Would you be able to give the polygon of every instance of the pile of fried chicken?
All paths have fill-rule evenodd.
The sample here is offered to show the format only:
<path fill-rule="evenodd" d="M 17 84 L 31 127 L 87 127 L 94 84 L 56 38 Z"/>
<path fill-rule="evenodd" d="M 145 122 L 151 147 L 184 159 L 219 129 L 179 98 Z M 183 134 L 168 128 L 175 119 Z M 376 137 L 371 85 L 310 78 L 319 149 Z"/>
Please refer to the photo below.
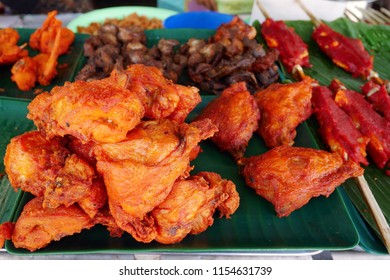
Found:
<path fill-rule="evenodd" d="M 199 142 L 214 135 L 218 128 L 208 119 L 185 123 L 188 113 L 201 101 L 197 88 L 179 85 L 167 80 L 157 68 L 136 64 L 121 72 L 114 71 L 110 77 L 101 80 L 69 82 L 37 96 L 28 106 L 28 116 L 39 130 L 27 132 L 13 138 L 7 147 L 4 163 L 8 177 L 12 186 L 34 195 L 33 199 L 27 203 L 15 224 L 7 223 L 2 225 L 3 239 L 10 238 L 15 246 L 33 251 L 45 247 L 51 242 L 100 224 L 107 226 L 111 236 L 119 237 L 126 231 L 138 241 L 147 243 L 155 240 L 166 245 L 179 242 L 187 235 L 201 233 L 213 224 L 213 215 L 217 211 L 228 219 L 239 207 L 239 196 L 234 183 L 213 172 L 201 172 L 194 175 L 189 173 L 193 168 L 190 162 L 201 152 Z"/>

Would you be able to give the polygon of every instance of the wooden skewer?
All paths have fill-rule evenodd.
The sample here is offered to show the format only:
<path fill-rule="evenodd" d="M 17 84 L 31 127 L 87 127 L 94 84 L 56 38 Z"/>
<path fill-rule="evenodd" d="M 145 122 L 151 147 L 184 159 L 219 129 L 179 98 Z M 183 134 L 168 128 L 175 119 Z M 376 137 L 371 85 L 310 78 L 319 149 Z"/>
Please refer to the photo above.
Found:
<path fill-rule="evenodd" d="M 372 193 L 370 188 L 364 176 L 365 175 L 361 175 L 356 178 L 356 180 L 365 200 L 366 201 L 374 219 L 377 225 L 385 246 L 390 255 L 390 228 L 388 223 L 381 209 Z M 314 16 L 303 4 L 300 0 L 295 0 L 297 3 L 305 12 L 310 18 L 316 26 L 320 25 L 321 21 Z M 380 79 L 374 71 L 373 71 L 372 75 L 378 79 Z"/>
<path fill-rule="evenodd" d="M 261 3 L 259 0 L 256 0 L 256 4 L 257 6 L 260 10 L 262 14 L 263 14 L 265 18 L 270 18 L 270 16 L 263 5 Z"/>
<path fill-rule="evenodd" d="M 376 223 L 380 233 L 383 239 L 384 244 L 389 254 L 390 254 L 390 229 L 389 225 L 374 196 L 364 176 L 363 175 L 356 178 L 361 191 L 372 214 Z"/>
<path fill-rule="evenodd" d="M 309 17 L 312 22 L 317 26 L 319 26 L 321 23 L 321 21 L 315 17 L 315 16 L 303 3 L 299 0 L 295 0 L 295 1 Z"/>

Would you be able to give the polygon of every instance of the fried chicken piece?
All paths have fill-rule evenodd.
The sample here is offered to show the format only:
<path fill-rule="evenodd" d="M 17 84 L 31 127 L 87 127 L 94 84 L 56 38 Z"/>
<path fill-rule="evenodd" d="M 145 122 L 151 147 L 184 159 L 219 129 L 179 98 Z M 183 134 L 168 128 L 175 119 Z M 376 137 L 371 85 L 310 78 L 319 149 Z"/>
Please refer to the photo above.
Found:
<path fill-rule="evenodd" d="M 127 132 L 134 128 L 141 120 L 144 115 L 144 107 L 136 94 L 118 85 L 114 84 L 109 78 L 87 82 L 83 81 L 78 81 L 71 83 L 67 82 L 62 86 L 58 86 L 53 88 L 50 93 L 46 92 L 39 94 L 28 106 L 29 112 L 27 117 L 34 121 L 35 125 L 49 138 L 56 136 L 72 135 L 84 142 L 90 141 L 111 143 L 125 140 Z"/>
<path fill-rule="evenodd" d="M 64 167 L 59 170 L 56 175 L 54 180 L 45 182 L 47 186 L 44 195 L 43 207 L 48 208 L 56 208 L 62 205 L 69 206 L 77 202 L 83 210 L 91 217 L 94 217 L 97 213 L 107 202 L 107 196 L 104 185 L 102 180 L 98 178 L 93 167 L 92 167 L 85 161 L 74 154 L 68 157 L 65 161 Z"/>
<path fill-rule="evenodd" d="M 239 196 L 236 190 L 235 185 L 232 181 L 222 179 L 219 174 L 208 172 L 202 172 L 185 180 L 176 181 L 172 188 L 172 190 L 164 201 L 153 210 L 151 214 L 155 221 L 157 229 L 156 241 L 165 244 L 170 244 L 177 243 L 184 239 L 188 234 L 198 234 L 204 231 L 214 223 L 213 215 L 218 209 L 220 213 L 220 217 L 224 216 L 228 218 L 235 212 L 239 205 Z"/>
<path fill-rule="evenodd" d="M 12 75 L 11 76 L 11 80 L 15 82 L 18 88 L 23 91 L 27 91 L 31 89 L 35 86 L 37 79 L 37 74 L 39 66 L 38 65 L 37 61 L 32 58 L 28 56 L 27 56 L 20 59 L 12 66 L 11 71 Z"/>
<path fill-rule="evenodd" d="M 132 64 L 124 72 L 120 73 L 114 71 L 111 78 L 117 83 L 133 92 L 135 92 L 142 101 L 145 108 L 145 118 L 152 119 L 169 119 L 181 123 L 185 120 L 188 114 L 201 102 L 201 98 L 199 94 L 199 90 L 195 87 L 176 84 L 164 77 L 162 72 L 157 67 L 146 66 L 142 64 Z"/>
<path fill-rule="evenodd" d="M 89 229 L 95 225 L 96 221 L 92 219 L 76 204 L 66 207 L 62 205 L 55 209 L 49 208 L 43 208 L 43 198 L 41 197 L 34 198 L 25 205 L 23 210 L 15 225 L 12 237 L 12 242 L 16 248 L 24 248 L 32 252 L 46 246 L 53 241 L 57 241 L 66 236 L 72 235 L 76 233 L 80 233 L 83 229 Z"/>
<path fill-rule="evenodd" d="M 267 147 L 272 148 L 281 145 L 293 145 L 296 134 L 296 129 L 299 124 L 307 119 L 312 113 L 311 103 L 312 89 L 312 84 L 316 81 L 305 75 L 301 81 L 288 84 L 282 84 L 276 83 L 263 90 L 257 92 L 254 96 L 260 111 L 261 116 L 257 132 L 264 140 Z"/>
<path fill-rule="evenodd" d="M 60 40 L 61 30 L 59 30 L 55 39 L 54 45 L 52 50 L 50 54 L 42 53 L 37 55 L 32 58 L 27 56 L 20 59 L 14 64 L 11 70 L 12 75 L 11 80 L 15 82 L 20 90 L 27 91 L 33 88 L 38 80 L 39 84 L 45 86 L 50 84 L 52 80 L 57 74 L 57 70 L 56 68 L 58 63 L 57 60 L 59 55 L 58 52 L 60 45 Z"/>
<path fill-rule="evenodd" d="M 237 160 L 244 156 L 247 145 L 253 134 L 253 132 L 257 130 L 260 117 L 260 113 L 254 98 L 247 89 L 245 82 L 240 82 L 230 86 L 223 91 L 220 96 L 211 101 L 200 113 L 196 120 L 207 119 L 205 118 L 211 119 L 213 123 L 218 127 L 218 130 L 211 139 L 221 150 L 229 152 Z"/>
<path fill-rule="evenodd" d="M 5 222 L 2 224 L 0 224 L 0 248 L 2 248 L 4 246 L 5 240 L 10 240 L 12 237 L 13 230 L 14 226 L 14 224 L 10 222 Z"/>
<path fill-rule="evenodd" d="M 46 182 L 54 180 L 56 174 L 63 166 L 66 158 L 70 152 L 62 145 L 61 140 L 56 137 L 49 140 L 45 139 L 39 131 L 31 131 L 12 138 L 6 149 L 4 160 L 5 170 L 11 184 L 15 189 L 19 188 L 36 196 L 43 196 L 46 188 Z"/>
<path fill-rule="evenodd" d="M 283 145 L 272 149 L 261 155 L 250 157 L 242 160 L 243 167 L 242 174 L 245 178 L 246 184 L 255 190 L 257 194 L 261 196 L 273 204 L 278 217 L 284 217 L 308 203 L 311 198 L 323 195 L 327 197 L 333 192 L 335 188 L 349 178 L 363 175 L 364 171 L 359 164 L 351 160 L 343 161 L 342 157 L 338 154 L 309 148 L 298 147 L 294 147 Z"/>
<path fill-rule="evenodd" d="M 74 41 L 75 37 L 74 33 L 69 29 L 65 27 L 62 27 L 62 22 L 56 18 L 58 12 L 54 10 L 48 13 L 47 17 L 40 28 L 38 28 L 35 32 L 31 34 L 29 42 L 30 47 L 34 49 L 38 50 L 42 53 L 50 54 L 54 50 L 55 41 L 58 31 L 62 32 L 61 33 L 60 38 L 60 46 L 58 50 L 59 55 L 65 54 L 67 52 Z"/>
<path fill-rule="evenodd" d="M 160 120 L 143 122 L 129 133 L 126 140 L 118 143 L 98 144 L 94 151 L 97 159 L 97 169 L 103 176 L 107 191 L 110 210 L 118 225 L 133 236 L 137 241 L 148 242 L 153 240 L 156 234 L 153 219 L 147 214 L 163 201 L 170 192 L 175 181 L 180 177 L 187 177 L 190 169 L 190 154 L 200 141 L 213 135 L 217 128 L 208 120 L 200 121 L 189 124 L 180 124 L 164 119 Z"/>
<path fill-rule="evenodd" d="M 22 46 L 18 46 L 17 43 L 20 38 L 20 36 L 16 30 L 12 28 L 5 28 L 0 30 L 0 65 L 7 64 L 11 64 L 15 63 L 19 59 L 28 55 L 28 51 Z"/>

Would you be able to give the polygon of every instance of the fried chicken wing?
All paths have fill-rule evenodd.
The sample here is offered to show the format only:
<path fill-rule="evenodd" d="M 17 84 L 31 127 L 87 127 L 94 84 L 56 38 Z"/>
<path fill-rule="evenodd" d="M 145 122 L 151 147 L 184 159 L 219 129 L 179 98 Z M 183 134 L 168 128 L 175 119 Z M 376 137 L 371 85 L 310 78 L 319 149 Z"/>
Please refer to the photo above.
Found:
<path fill-rule="evenodd" d="M 45 139 L 39 131 L 31 131 L 12 138 L 6 149 L 4 160 L 5 170 L 11 184 L 15 189 L 20 188 L 24 191 L 29 192 L 36 196 L 43 196 L 46 188 L 46 182 L 54 180 L 56 174 L 63 166 L 66 158 L 69 152 L 62 144 L 60 139 L 56 137 L 49 140 Z"/>
<path fill-rule="evenodd" d="M 68 207 L 60 206 L 54 209 L 50 208 L 43 208 L 43 198 L 41 197 L 34 198 L 25 205 L 23 210 L 15 225 L 12 237 L 12 242 L 16 248 L 23 248 L 32 251 L 45 247 L 52 241 L 57 241 L 66 236 L 72 235 L 76 233 L 80 233 L 83 229 L 88 229 L 95 225 L 96 221 L 92 219 L 82 210 L 81 210 L 76 203 Z"/>
<path fill-rule="evenodd" d="M 176 181 L 172 188 L 172 190 L 164 201 L 153 210 L 151 214 L 155 221 L 157 230 L 156 241 L 165 244 L 170 244 L 177 243 L 184 239 L 188 234 L 197 234 L 204 231 L 213 224 L 213 215 L 217 209 L 222 215 L 228 218 L 235 212 L 239 205 L 239 196 L 233 182 L 222 179 L 219 174 L 206 172 L 202 172 L 185 180 Z"/>
<path fill-rule="evenodd" d="M 312 113 L 311 103 L 312 89 L 312 84 L 316 81 L 305 75 L 301 81 L 288 84 L 282 84 L 276 83 L 263 90 L 257 92 L 254 96 L 260 111 L 261 116 L 257 132 L 264 140 L 267 147 L 272 148 L 281 145 L 293 145 L 296 134 L 296 129 L 299 124 L 307 119 Z"/>
<path fill-rule="evenodd" d="M 141 100 L 145 108 L 145 117 L 149 119 L 160 119 L 164 118 L 176 121 L 180 123 L 184 122 L 187 116 L 201 100 L 198 88 L 176 84 L 164 77 L 162 72 L 158 68 L 139 64 L 132 64 L 123 73 L 113 72 L 112 77 L 116 82 L 131 91 L 136 93 Z"/>
<path fill-rule="evenodd" d="M 345 162 L 339 154 L 308 148 L 298 147 L 294 147 L 283 145 L 272 149 L 261 155 L 250 157 L 242 160 L 243 167 L 242 172 L 247 185 L 255 190 L 257 194 L 261 196 L 273 204 L 278 217 L 284 217 L 308 203 L 311 198 L 323 195 L 327 197 L 333 192 L 335 188 L 349 178 L 363 175 L 363 170 L 358 163 L 349 160 Z"/>
<path fill-rule="evenodd" d="M 228 151 L 237 160 L 245 155 L 244 153 L 249 141 L 256 130 L 257 130 L 260 117 L 260 113 L 254 98 L 247 89 L 245 82 L 240 82 L 230 86 L 222 92 L 220 96 L 219 96 L 209 103 L 207 105 L 196 119 L 198 120 L 207 118 L 212 120 L 213 124 L 217 126 L 218 130 L 211 139 L 220 149 Z"/>
<path fill-rule="evenodd" d="M 77 81 L 73 83 L 66 82 L 63 86 L 58 86 L 52 89 L 50 93 L 46 92 L 39 95 L 28 105 L 29 112 L 27 117 L 34 121 L 35 125 L 48 137 L 71 135 L 85 142 L 91 141 L 112 143 L 113 142 L 118 142 L 125 139 L 127 133 L 139 123 L 144 115 L 144 107 L 136 94 L 113 83 L 108 79 L 96 80 L 88 82 L 82 81 Z"/>
<path fill-rule="evenodd" d="M 38 50 L 42 53 L 50 54 L 54 47 L 55 43 L 55 39 L 57 35 L 58 31 L 61 31 L 60 42 L 61 42 L 60 46 L 58 50 L 58 54 L 61 55 L 67 52 L 74 41 L 75 37 L 74 33 L 69 29 L 62 26 L 62 22 L 56 18 L 58 11 L 52 11 L 48 13 L 47 17 L 40 28 L 38 28 L 35 32 L 31 34 L 29 42 L 30 47 L 34 49 Z"/>
<path fill-rule="evenodd" d="M 103 176 L 107 191 L 110 211 L 120 227 L 129 233 L 138 241 L 149 242 L 155 238 L 155 230 L 153 226 L 153 219 L 146 215 L 165 199 L 171 190 L 174 183 L 178 178 L 188 176 L 190 156 L 191 152 L 198 144 L 202 140 L 212 136 L 216 129 L 209 120 L 195 122 L 189 125 L 185 123 L 179 125 L 175 122 L 166 120 L 143 122 L 129 133 L 126 140 L 119 143 L 112 143 L 98 145 L 95 149 L 98 170 Z"/>

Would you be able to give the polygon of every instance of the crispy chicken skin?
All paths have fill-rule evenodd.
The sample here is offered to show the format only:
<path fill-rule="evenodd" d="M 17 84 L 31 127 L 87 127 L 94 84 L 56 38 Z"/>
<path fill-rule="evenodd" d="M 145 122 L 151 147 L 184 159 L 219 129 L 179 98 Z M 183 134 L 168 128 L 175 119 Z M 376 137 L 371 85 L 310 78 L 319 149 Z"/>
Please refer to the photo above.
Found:
<path fill-rule="evenodd" d="M 184 239 L 189 234 L 197 234 L 204 231 L 213 224 L 213 215 L 217 209 L 221 216 L 228 218 L 235 212 L 239 205 L 239 197 L 233 182 L 222 179 L 219 174 L 208 172 L 202 172 L 185 180 L 177 180 L 173 186 L 172 190 L 164 201 L 153 210 L 151 214 L 155 221 L 157 230 L 156 241 L 165 244 L 170 244 L 177 243 Z"/>
<path fill-rule="evenodd" d="M 242 160 L 243 167 L 242 172 L 247 185 L 253 188 L 257 194 L 263 197 L 274 205 L 278 217 L 284 217 L 308 203 L 311 198 L 323 195 L 327 197 L 333 192 L 335 188 L 351 177 L 355 177 L 363 175 L 363 170 L 358 163 L 350 160 L 345 162 L 339 154 L 308 148 L 298 147 L 294 147 L 283 145 L 272 149 L 261 155 L 249 157 Z"/>
<path fill-rule="evenodd" d="M 42 53 L 51 53 L 54 47 L 54 42 L 59 30 L 61 35 L 60 40 L 60 47 L 58 51 L 59 55 L 66 53 L 69 49 L 73 42 L 75 38 L 74 33 L 69 29 L 65 27 L 62 27 L 62 22 L 56 18 L 58 11 L 52 11 L 48 13 L 47 17 L 43 23 L 42 26 L 35 30 L 33 34 L 30 36 L 29 43 L 30 47 L 34 49 L 38 50 Z"/>
<path fill-rule="evenodd" d="M 181 123 L 185 120 L 190 111 L 194 109 L 196 105 L 201 102 L 201 98 L 199 94 L 199 89 L 195 87 L 176 84 L 164 77 L 162 72 L 158 68 L 139 64 L 135 64 L 129 66 L 124 72 L 120 73 L 115 71 L 111 74 L 111 78 L 117 83 L 133 92 L 135 92 L 142 102 L 145 108 L 145 118 L 150 119 L 159 119 L 166 118 Z"/>
<path fill-rule="evenodd" d="M 42 208 L 43 200 L 42 196 L 34 198 L 26 204 L 22 212 L 15 225 L 12 237 L 12 242 L 16 248 L 24 248 L 33 251 L 44 247 L 53 241 L 57 241 L 63 237 L 79 233 L 84 229 L 88 229 L 95 225 L 95 221 L 92 219 L 82 210 L 75 204 L 68 207 L 60 206 L 56 209 L 46 208 Z"/>
<path fill-rule="evenodd" d="M 53 181 L 48 181 L 44 196 L 43 206 L 46 208 L 56 208 L 62 205 L 69 206 L 77 202 L 79 205 L 89 216 L 94 217 L 97 213 L 107 202 L 107 196 L 104 185 L 101 178 L 99 179 L 94 169 L 85 161 L 72 153 L 66 160 L 63 168 L 58 171 Z"/>
<path fill-rule="evenodd" d="M 259 124 L 258 133 L 264 140 L 267 147 L 272 148 L 281 145 L 293 145 L 296 134 L 296 129 L 299 124 L 307 119 L 311 115 L 312 111 L 311 105 L 312 87 L 314 80 L 307 76 L 305 76 L 302 81 L 288 84 L 282 84 L 276 83 L 263 90 L 257 92 L 254 96 L 260 111 L 261 117 Z"/>
<path fill-rule="evenodd" d="M 175 122 L 164 119 L 163 120 L 147 121 L 143 122 L 129 133 L 126 140 L 119 143 L 97 145 L 94 152 L 97 160 L 97 169 L 103 176 L 107 191 L 110 211 L 120 227 L 129 233 L 138 241 L 149 242 L 155 238 L 155 231 L 153 227 L 153 220 L 146 215 L 167 198 L 175 181 L 180 177 L 187 177 L 190 169 L 190 154 L 200 141 L 214 135 L 216 128 L 209 119 L 188 124 L 184 123 L 179 125 Z"/>
<path fill-rule="evenodd" d="M 14 224 L 10 222 L 5 222 L 2 224 L 0 224 L 0 248 L 2 248 L 4 246 L 5 240 L 10 240 L 12 237 L 13 230 L 14 226 Z"/>
<path fill-rule="evenodd" d="M 84 142 L 91 141 L 109 143 L 118 142 L 124 140 L 128 131 L 135 127 L 141 120 L 144 115 L 144 108 L 138 97 L 134 93 L 115 84 L 108 78 L 104 79 L 91 81 L 90 82 L 78 81 L 53 88 L 50 93 L 46 92 L 39 95 L 28 105 L 29 112 L 27 117 L 34 121 L 35 125 L 49 138 L 56 136 L 72 135 Z"/>
<path fill-rule="evenodd" d="M 63 166 L 66 158 L 70 152 L 62 145 L 60 138 L 57 137 L 47 140 L 37 131 L 31 131 L 12 138 L 6 149 L 4 160 L 5 170 L 11 184 L 15 189 L 19 188 L 36 196 L 43 196 L 48 181 L 53 181 L 57 173 Z"/>
<path fill-rule="evenodd" d="M 240 82 L 230 86 L 226 89 L 216 98 L 207 105 L 196 119 L 198 120 L 207 118 L 212 120 L 213 124 L 217 126 L 218 130 L 211 139 L 221 150 L 230 152 L 229 153 L 237 160 L 244 156 L 244 153 L 249 141 L 256 130 L 257 130 L 260 117 L 260 113 L 254 98 L 247 89 L 245 82 Z"/>

